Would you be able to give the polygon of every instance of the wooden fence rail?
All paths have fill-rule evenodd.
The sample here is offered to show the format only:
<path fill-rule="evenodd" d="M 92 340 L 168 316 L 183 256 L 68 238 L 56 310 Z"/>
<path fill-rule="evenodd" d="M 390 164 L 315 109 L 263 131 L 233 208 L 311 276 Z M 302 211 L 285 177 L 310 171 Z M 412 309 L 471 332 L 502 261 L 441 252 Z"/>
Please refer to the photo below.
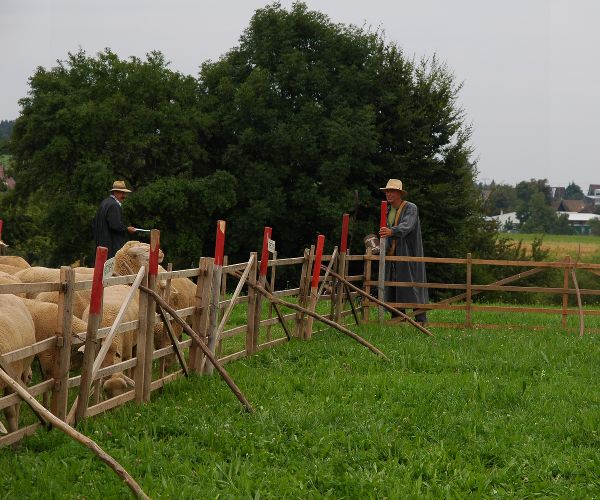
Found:
<path fill-rule="evenodd" d="M 444 258 L 392 256 L 371 255 L 370 250 L 364 257 L 365 267 L 364 286 L 367 291 L 377 286 L 381 291 L 384 287 L 393 286 L 448 290 L 464 290 L 465 292 L 438 302 L 426 304 L 406 303 L 390 303 L 391 306 L 401 309 L 412 309 L 414 314 L 428 310 L 464 311 L 464 321 L 460 323 L 429 323 L 434 326 L 471 328 L 473 324 L 472 312 L 532 313 L 560 316 L 562 328 L 567 329 L 567 316 L 578 315 L 580 319 L 578 331 L 583 335 L 584 329 L 584 316 L 600 316 L 600 310 L 583 308 L 582 296 L 600 296 L 600 289 L 579 289 L 575 271 L 588 272 L 596 276 L 600 275 L 600 264 L 578 262 L 567 256 L 563 260 L 551 262 L 475 259 L 469 254 L 464 258 Z M 385 281 L 384 270 L 387 262 L 422 262 L 427 264 L 458 265 L 465 267 L 465 283 L 426 283 Z M 555 295 L 562 297 L 562 305 L 558 307 L 535 307 L 482 305 L 474 303 L 473 297 L 483 292 L 537 293 Z M 473 284 L 474 268 L 478 266 L 528 267 L 529 269 L 488 284 Z M 562 286 L 521 286 L 509 284 L 549 269 L 563 270 Z M 377 305 L 371 301 L 364 301 L 363 306 L 363 319 L 369 321 L 370 309 Z M 577 308 L 569 308 L 568 296 L 575 296 L 578 301 Z M 380 261 L 376 277 L 372 272 L 372 261 Z M 478 323 L 477 327 L 499 327 L 499 325 Z M 379 322 L 383 322 L 383 311 L 379 306 L 378 313 Z M 595 332 L 599 329 L 589 328 L 585 331 Z M 543 329 L 545 326 L 539 325 L 532 328 Z M 460 301 L 461 305 L 451 305 Z"/>

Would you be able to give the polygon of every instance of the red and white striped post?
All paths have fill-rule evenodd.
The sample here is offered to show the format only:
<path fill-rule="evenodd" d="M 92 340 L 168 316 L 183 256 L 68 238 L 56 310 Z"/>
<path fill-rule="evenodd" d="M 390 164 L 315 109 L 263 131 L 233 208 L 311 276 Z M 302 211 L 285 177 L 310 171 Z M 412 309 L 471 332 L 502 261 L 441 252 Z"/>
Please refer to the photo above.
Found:
<path fill-rule="evenodd" d="M 319 235 L 317 241 L 312 277 L 310 292 L 310 297 L 308 309 L 313 312 L 316 310 L 319 281 L 321 269 L 321 263 L 325 237 L 324 235 Z M 305 336 L 306 340 L 312 338 L 312 327 L 314 318 L 310 315 L 307 319 Z"/>
<path fill-rule="evenodd" d="M 92 370 L 93 365 L 96 354 L 97 340 L 97 333 L 102 317 L 103 281 L 103 276 L 104 266 L 107 259 L 108 249 L 105 247 L 97 247 L 90 300 L 89 313 L 85 344 L 81 374 L 79 392 L 75 412 L 75 421 L 78 422 L 84 419 L 87 410 L 90 391 Z M 71 420 L 71 413 L 68 420 Z"/>
<path fill-rule="evenodd" d="M 340 252 L 337 265 L 337 273 L 345 279 L 346 274 L 346 258 L 348 251 L 347 245 L 348 241 L 349 214 L 345 213 L 342 218 L 342 227 L 340 245 Z M 333 318 L 335 322 L 339 322 L 343 305 L 343 291 L 344 289 L 342 281 L 337 281 L 334 293 L 334 299 L 335 301 Z"/>
<path fill-rule="evenodd" d="M 386 237 L 380 237 L 380 252 L 379 257 L 378 280 L 378 298 L 383 301 L 385 301 L 385 268 L 386 264 L 385 260 L 386 254 Z M 380 228 L 387 227 L 387 201 L 381 201 L 380 224 Z M 380 324 L 384 323 L 385 310 L 382 306 L 378 306 L 378 319 Z"/>
<path fill-rule="evenodd" d="M 152 377 L 152 371 L 154 344 L 154 327 L 156 319 L 156 303 L 149 295 L 148 297 L 146 323 L 146 333 L 144 341 L 143 375 L 143 402 L 149 402 L 150 400 Z M 152 228 L 150 238 L 150 244 L 148 270 L 148 287 L 152 290 L 156 291 L 160 249 L 160 231 Z M 142 348 L 138 345 L 138 351 Z"/>
<path fill-rule="evenodd" d="M 216 227 L 216 236 L 214 260 L 214 265 L 212 271 L 212 280 L 211 297 L 209 307 L 208 344 L 210 351 L 215 355 L 216 345 L 216 332 L 218 324 L 218 314 L 224 255 L 224 249 L 226 225 L 226 221 L 218 219 Z M 204 372 L 210 375 L 213 371 L 214 367 L 209 360 L 205 358 Z"/>

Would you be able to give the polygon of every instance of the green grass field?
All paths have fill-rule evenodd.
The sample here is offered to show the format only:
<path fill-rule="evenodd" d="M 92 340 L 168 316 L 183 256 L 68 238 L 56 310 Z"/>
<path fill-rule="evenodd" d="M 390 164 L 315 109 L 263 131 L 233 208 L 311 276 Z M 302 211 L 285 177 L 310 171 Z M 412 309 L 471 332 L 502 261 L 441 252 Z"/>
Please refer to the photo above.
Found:
<path fill-rule="evenodd" d="M 197 377 L 172 383 L 147 406 L 129 405 L 86 422 L 80 428 L 123 464 L 152 498 L 283 498 L 390 498 L 528 497 L 591 498 L 600 495 L 600 337 L 592 335 L 580 338 L 556 328 L 537 333 L 529 327 L 540 319 L 522 315 L 517 328 L 488 331 L 437 330 L 433 341 L 405 325 L 365 325 L 354 329 L 384 351 L 392 361 L 384 362 L 352 340 L 330 329 L 317 335 L 309 343 L 296 340 L 226 367 L 256 408 L 256 415 L 246 414 L 219 376 Z M 41 431 L 23 441 L 18 450 L 0 449 L 0 498 L 120 498 L 129 494 L 116 475 L 85 449 L 57 431 Z M 461 320 L 447 311 L 438 320 Z"/>

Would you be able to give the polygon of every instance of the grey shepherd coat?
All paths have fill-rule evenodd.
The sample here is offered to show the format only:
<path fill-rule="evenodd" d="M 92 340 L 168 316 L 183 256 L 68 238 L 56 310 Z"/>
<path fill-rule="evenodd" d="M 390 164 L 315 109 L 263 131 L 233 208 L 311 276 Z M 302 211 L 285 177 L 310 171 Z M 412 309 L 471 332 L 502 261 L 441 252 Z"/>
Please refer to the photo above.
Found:
<path fill-rule="evenodd" d="M 407 202 L 396 226 L 391 227 L 393 234 L 386 243 L 389 247 L 392 243 L 392 239 L 396 240 L 395 256 L 401 256 L 424 257 L 420 224 L 417 205 Z M 386 262 L 386 281 L 419 282 L 426 283 L 425 262 Z M 386 290 L 386 302 L 427 304 L 428 300 L 428 292 L 427 288 L 407 287 L 396 287 L 388 286 Z"/>

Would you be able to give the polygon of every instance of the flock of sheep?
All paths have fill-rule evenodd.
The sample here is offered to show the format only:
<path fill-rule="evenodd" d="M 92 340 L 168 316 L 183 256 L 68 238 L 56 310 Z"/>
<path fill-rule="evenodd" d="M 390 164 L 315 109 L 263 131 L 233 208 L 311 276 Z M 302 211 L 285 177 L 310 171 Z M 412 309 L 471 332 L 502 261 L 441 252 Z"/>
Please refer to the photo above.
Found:
<path fill-rule="evenodd" d="M 0 355 L 26 347 L 56 335 L 59 323 L 58 312 L 59 292 L 16 294 L 0 294 Z M 33 267 L 19 256 L 0 256 L 0 284 L 60 282 L 60 269 Z M 125 275 L 136 274 L 143 265 L 147 267 L 149 259 L 149 244 L 131 240 L 115 255 L 114 275 Z M 138 332 L 131 331 L 117 334 L 110 346 L 102 368 L 134 357 Z M 103 299 L 103 312 L 100 327 L 111 326 L 130 290 L 130 285 L 116 285 L 105 288 Z M 189 278 L 173 278 L 169 290 L 168 303 L 176 309 L 191 307 L 195 300 L 196 286 Z M 74 291 L 73 303 L 72 334 L 86 334 L 91 290 Z M 127 389 L 127 377 L 119 371 L 103 382 L 103 388 L 108 398 L 124 393 Z M 29 385 L 32 378 L 32 356 L 9 364 L 13 375 Z M 54 349 L 38 353 L 42 378 L 46 380 L 52 378 L 55 361 Z M 18 429 L 19 405 L 4 409 L 10 433 Z M 139 311 L 139 290 L 135 294 L 123 320 L 124 322 L 137 320 Z M 160 322 L 155 325 L 154 334 L 155 348 L 165 347 L 169 341 L 163 331 L 163 326 Z M 94 269 L 78 267 L 75 271 L 75 281 L 91 281 Z M 165 293 L 166 282 L 161 281 L 158 288 Z M 0 381 L 0 389 L 6 393 L 10 392 Z M 160 251 L 159 263 L 165 256 Z M 181 335 L 181 327 L 173 329 Z M 74 363 L 81 357 L 73 356 Z M 0 431 L 5 431 L 1 422 Z"/>

